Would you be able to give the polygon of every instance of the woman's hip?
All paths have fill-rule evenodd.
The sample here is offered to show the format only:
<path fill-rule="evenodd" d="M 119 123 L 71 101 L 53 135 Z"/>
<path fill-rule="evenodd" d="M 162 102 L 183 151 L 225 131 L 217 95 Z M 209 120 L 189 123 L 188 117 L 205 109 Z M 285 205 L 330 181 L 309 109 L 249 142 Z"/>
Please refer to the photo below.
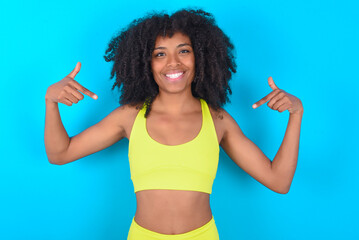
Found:
<path fill-rule="evenodd" d="M 133 218 L 129 231 L 127 240 L 184 240 L 219 240 L 218 232 L 213 215 L 211 220 L 204 225 L 198 228 L 191 231 L 185 233 L 172 235 L 155 232 L 145 228 L 141 226 L 136 223 L 135 218 Z"/>

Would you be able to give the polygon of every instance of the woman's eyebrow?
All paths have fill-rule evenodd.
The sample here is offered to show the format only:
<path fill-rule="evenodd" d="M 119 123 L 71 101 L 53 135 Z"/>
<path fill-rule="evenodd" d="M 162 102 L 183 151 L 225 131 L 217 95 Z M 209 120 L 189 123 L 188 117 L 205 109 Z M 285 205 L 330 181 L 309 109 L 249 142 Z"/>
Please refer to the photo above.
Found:
<path fill-rule="evenodd" d="M 191 44 L 185 43 L 181 43 L 183 44 L 180 44 L 176 47 L 179 48 L 184 46 L 188 46 L 187 45 L 191 47 L 192 47 Z M 160 47 L 154 48 L 154 50 L 161 49 L 166 49 L 166 47 L 158 46 Z"/>

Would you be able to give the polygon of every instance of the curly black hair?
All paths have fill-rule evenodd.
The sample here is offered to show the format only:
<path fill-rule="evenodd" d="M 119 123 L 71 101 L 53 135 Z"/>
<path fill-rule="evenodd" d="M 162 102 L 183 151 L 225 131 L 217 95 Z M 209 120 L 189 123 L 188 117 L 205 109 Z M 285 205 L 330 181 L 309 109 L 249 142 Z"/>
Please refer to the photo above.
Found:
<path fill-rule="evenodd" d="M 147 108 L 145 115 L 147 117 L 151 109 L 151 104 L 159 92 L 158 86 L 154 79 L 151 69 L 151 62 L 152 54 L 157 36 L 172 37 L 174 33 L 179 32 L 188 36 L 191 41 L 195 58 L 195 76 L 191 86 L 192 96 L 203 99 L 216 110 L 227 102 L 229 102 L 228 93 L 233 94 L 228 83 L 231 78 L 232 74 L 236 72 L 236 65 L 233 53 L 234 47 L 230 40 L 216 24 L 214 18 L 211 14 L 200 9 L 196 10 L 190 9 L 183 9 L 174 13 L 170 16 L 165 13 L 150 13 L 146 17 L 137 19 L 133 21 L 116 36 L 112 38 L 105 53 L 104 57 L 107 62 L 114 61 L 113 67 L 111 73 L 111 79 L 116 75 L 115 81 L 112 90 L 117 86 L 121 92 L 119 104 L 129 104 L 133 106 L 144 103 Z"/>

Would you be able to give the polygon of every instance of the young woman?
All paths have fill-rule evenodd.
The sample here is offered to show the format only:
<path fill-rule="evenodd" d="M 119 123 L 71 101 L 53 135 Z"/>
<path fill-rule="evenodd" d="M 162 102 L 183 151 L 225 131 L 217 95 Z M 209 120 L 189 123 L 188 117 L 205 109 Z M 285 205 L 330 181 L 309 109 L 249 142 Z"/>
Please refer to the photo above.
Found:
<path fill-rule="evenodd" d="M 145 240 L 158 239 L 220 239 L 211 210 L 209 198 L 217 169 L 220 146 L 236 164 L 258 181 L 275 192 L 284 194 L 288 192 L 295 172 L 297 162 L 301 122 L 303 111 L 301 101 L 296 97 L 278 88 L 269 76 L 268 82 L 273 91 L 252 106 L 255 108 L 267 102 L 269 107 L 280 112 L 287 110 L 291 113 L 283 141 L 273 161 L 267 158 L 259 148 L 244 135 L 234 119 L 221 107 L 227 102 L 231 90 L 228 83 L 236 68 L 232 52 L 233 46 L 228 38 L 216 25 L 212 15 L 201 10 L 181 10 L 170 16 L 166 14 L 154 14 L 134 21 L 124 30 L 110 41 L 104 60 L 114 62 L 111 78 L 115 77 L 113 89 L 117 86 L 121 91 L 120 106 L 98 123 L 70 139 L 62 124 L 58 109 L 58 102 L 71 106 L 84 98 L 81 92 L 97 100 L 97 96 L 74 80 L 81 67 L 79 62 L 73 71 L 63 79 L 49 87 L 46 94 L 45 146 L 49 161 L 54 164 L 65 164 L 102 150 L 124 138 L 129 139 L 129 156 L 131 175 L 137 199 L 137 209 L 128 234 L 128 239 Z"/>

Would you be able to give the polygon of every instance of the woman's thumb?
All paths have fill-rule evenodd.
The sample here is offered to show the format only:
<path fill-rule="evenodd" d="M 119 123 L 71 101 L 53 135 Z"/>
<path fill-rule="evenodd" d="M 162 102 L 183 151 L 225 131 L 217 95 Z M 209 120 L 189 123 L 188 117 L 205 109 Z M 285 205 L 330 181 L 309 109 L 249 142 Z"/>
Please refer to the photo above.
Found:
<path fill-rule="evenodd" d="M 68 76 L 69 77 L 74 79 L 76 75 L 77 75 L 81 68 L 81 63 L 79 62 L 78 61 L 75 67 L 72 71 Z"/>

